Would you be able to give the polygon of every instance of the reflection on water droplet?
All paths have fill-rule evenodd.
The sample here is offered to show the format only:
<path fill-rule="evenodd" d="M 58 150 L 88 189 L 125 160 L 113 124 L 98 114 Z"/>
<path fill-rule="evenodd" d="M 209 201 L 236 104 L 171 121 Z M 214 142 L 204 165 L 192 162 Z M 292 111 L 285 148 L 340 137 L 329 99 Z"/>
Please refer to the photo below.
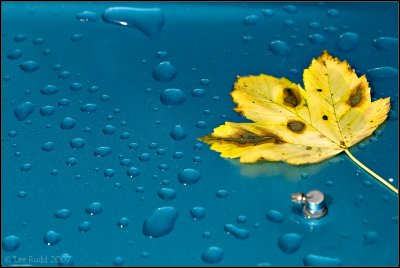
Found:
<path fill-rule="evenodd" d="M 51 246 L 55 245 L 56 244 L 60 241 L 61 237 L 60 234 L 54 231 L 50 230 L 44 235 L 43 240 L 46 245 Z"/>
<path fill-rule="evenodd" d="M 23 34 L 17 34 L 14 38 L 15 41 L 17 42 L 21 42 L 25 40 L 26 40 L 26 36 Z"/>
<path fill-rule="evenodd" d="M 203 95 L 207 92 L 203 89 L 198 88 L 193 90 L 192 89 L 191 95 L 194 97 L 198 97 L 205 96 Z"/>
<path fill-rule="evenodd" d="M 68 166 L 73 166 L 77 164 L 77 159 L 74 157 L 70 157 L 72 158 L 67 159 L 66 164 Z"/>
<path fill-rule="evenodd" d="M 32 164 L 28 163 L 26 163 L 22 165 L 21 166 L 20 170 L 23 171 L 30 171 L 32 167 Z"/>
<path fill-rule="evenodd" d="M 219 247 L 213 246 L 211 246 L 203 252 L 201 256 L 202 260 L 206 263 L 217 263 L 221 261 L 222 261 L 224 253 L 222 249 Z"/>
<path fill-rule="evenodd" d="M 40 114 L 43 116 L 50 116 L 54 114 L 55 112 L 55 107 L 53 106 L 43 106 L 45 107 L 41 107 L 40 110 Z"/>
<path fill-rule="evenodd" d="M 34 110 L 35 106 L 33 103 L 29 102 L 25 102 L 20 104 L 14 109 L 14 114 L 18 121 L 22 121 L 26 119 Z"/>
<path fill-rule="evenodd" d="M 301 246 L 302 242 L 302 236 L 298 235 L 300 234 L 293 233 L 289 233 L 280 237 L 278 241 L 278 245 L 281 250 L 285 253 L 290 254 L 295 252 L 299 250 Z"/>
<path fill-rule="evenodd" d="M 222 199 L 223 199 L 227 197 L 228 197 L 229 193 L 227 190 L 221 189 L 223 190 L 218 190 L 216 193 L 217 198 Z"/>
<path fill-rule="evenodd" d="M 143 234 L 151 238 L 157 238 L 169 234 L 174 228 L 176 219 L 178 218 L 178 214 L 177 210 L 173 207 L 160 207 L 155 210 L 148 218 L 146 218 L 143 224 Z"/>
<path fill-rule="evenodd" d="M 104 171 L 104 175 L 106 178 L 110 178 L 112 177 L 117 173 L 113 170 L 115 169 L 107 169 Z"/>
<path fill-rule="evenodd" d="M 83 112 L 91 113 L 96 111 L 97 109 L 97 105 L 95 104 L 89 103 L 84 105 L 79 109 Z"/>
<path fill-rule="evenodd" d="M 73 34 L 70 39 L 73 41 L 80 41 L 82 39 L 82 35 L 80 34 Z"/>
<path fill-rule="evenodd" d="M 115 126 L 111 125 L 106 125 L 102 130 L 103 133 L 107 135 L 111 135 L 115 133 L 116 129 Z"/>
<path fill-rule="evenodd" d="M 158 36 L 165 22 L 164 15 L 161 9 L 157 8 L 141 8 L 119 7 L 112 7 L 107 9 L 103 12 L 102 17 L 105 22 L 117 24 L 128 27 L 133 28 L 139 29 L 141 31 L 147 36 L 151 38 Z"/>
<path fill-rule="evenodd" d="M 194 207 L 190 210 L 190 214 L 194 220 L 199 220 L 203 219 L 206 215 L 206 211 L 204 207 Z"/>
<path fill-rule="evenodd" d="M 290 13 L 292 14 L 297 13 L 298 9 L 296 6 L 289 4 L 291 5 L 286 5 L 283 7 L 284 11 L 288 12 L 286 13 Z"/>
<path fill-rule="evenodd" d="M 98 202 L 94 202 L 90 204 L 86 207 L 85 212 L 90 215 L 97 215 L 101 213 L 103 208 L 102 209 L 102 204 Z"/>
<path fill-rule="evenodd" d="M 16 137 L 17 133 L 16 131 L 9 131 L 8 134 L 9 137 L 12 138 Z"/>
<path fill-rule="evenodd" d="M 26 198 L 28 195 L 29 194 L 25 191 L 19 191 L 17 195 L 19 198 Z"/>
<path fill-rule="evenodd" d="M 139 154 L 138 158 L 140 161 L 145 162 L 150 160 L 150 154 L 148 153 L 144 153 L 140 155 Z"/>
<path fill-rule="evenodd" d="M 264 16 L 268 17 L 272 17 L 275 13 L 273 10 L 269 9 L 262 9 L 261 11 Z"/>
<path fill-rule="evenodd" d="M 184 157 L 184 153 L 182 152 L 177 151 L 179 152 L 174 152 L 173 157 L 175 159 L 180 159 Z"/>
<path fill-rule="evenodd" d="M 73 91 L 80 91 L 82 88 L 82 84 L 80 83 L 74 82 L 76 83 L 72 83 L 70 86 L 70 89 Z"/>
<path fill-rule="evenodd" d="M 80 138 L 73 138 L 70 142 L 70 146 L 75 149 L 79 149 L 83 148 L 86 144 L 86 141 L 84 139 Z"/>
<path fill-rule="evenodd" d="M 63 99 L 59 100 L 58 104 L 60 107 L 64 107 L 69 105 L 71 101 L 67 99 Z"/>
<path fill-rule="evenodd" d="M 182 104 L 186 99 L 186 97 L 184 93 L 179 89 L 178 89 L 170 88 L 172 89 L 167 89 L 162 92 L 160 96 L 160 99 L 163 104 L 169 106 L 176 106 Z"/>

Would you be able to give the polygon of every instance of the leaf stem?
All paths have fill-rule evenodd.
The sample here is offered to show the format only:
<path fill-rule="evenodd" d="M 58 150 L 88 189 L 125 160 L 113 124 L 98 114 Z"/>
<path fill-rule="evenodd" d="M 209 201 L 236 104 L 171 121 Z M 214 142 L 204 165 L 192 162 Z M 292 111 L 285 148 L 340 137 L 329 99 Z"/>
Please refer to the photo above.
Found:
<path fill-rule="evenodd" d="M 398 195 L 398 189 L 396 188 L 392 185 L 377 174 L 363 164 L 357 159 L 352 155 L 348 149 L 344 149 L 345 152 L 351 159 L 352 160 L 366 171 L 376 179 L 380 182 L 382 183 Z"/>

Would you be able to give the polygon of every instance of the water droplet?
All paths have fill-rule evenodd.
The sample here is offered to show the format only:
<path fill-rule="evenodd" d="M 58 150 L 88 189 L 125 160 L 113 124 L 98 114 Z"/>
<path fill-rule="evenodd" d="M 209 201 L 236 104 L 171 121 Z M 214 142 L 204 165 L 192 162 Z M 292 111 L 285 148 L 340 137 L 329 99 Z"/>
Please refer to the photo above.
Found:
<path fill-rule="evenodd" d="M 72 158 L 67 159 L 66 164 L 68 166 L 73 166 L 77 164 L 77 159 L 74 157 L 70 157 Z"/>
<path fill-rule="evenodd" d="M 167 171 L 169 168 L 170 167 L 166 164 L 160 164 L 158 168 L 159 168 L 159 170 L 163 171 Z"/>
<path fill-rule="evenodd" d="M 93 154 L 95 155 L 93 156 L 100 157 L 105 157 L 111 154 L 111 152 L 112 152 L 110 147 L 102 146 L 97 148 L 96 148 Z"/>
<path fill-rule="evenodd" d="M 84 233 L 88 232 L 89 231 L 91 226 L 90 222 L 86 221 L 85 221 L 81 223 L 78 227 L 79 232 Z"/>
<path fill-rule="evenodd" d="M 159 197 L 163 200 L 167 201 L 172 200 L 176 197 L 176 191 L 174 189 L 170 188 L 160 188 L 157 193 Z"/>
<path fill-rule="evenodd" d="M 365 245 L 369 245 L 377 242 L 378 238 L 378 236 L 379 236 L 377 232 L 369 231 L 368 231 L 363 234 L 364 243 Z"/>
<path fill-rule="evenodd" d="M 392 37 L 379 37 L 381 38 L 374 39 L 373 42 L 373 46 L 377 49 L 383 51 L 389 51 L 396 52 L 398 48 L 398 38 Z"/>
<path fill-rule="evenodd" d="M 55 245 L 56 244 L 60 241 L 61 237 L 60 234 L 54 231 L 51 230 L 47 232 L 46 233 L 43 237 L 43 240 L 46 245 L 51 246 Z"/>
<path fill-rule="evenodd" d="M 288 20 L 284 20 L 284 26 L 288 27 L 292 27 L 294 25 L 294 21 L 290 19 L 286 19 Z"/>
<path fill-rule="evenodd" d="M 41 44 L 44 42 L 44 39 L 40 37 L 37 38 L 36 37 L 33 41 L 32 39 L 32 43 L 36 45 Z"/>
<path fill-rule="evenodd" d="M 15 59 L 16 59 L 20 58 L 23 54 L 22 50 L 18 49 L 14 49 L 8 53 L 7 54 L 7 58 L 12 60 Z"/>
<path fill-rule="evenodd" d="M 206 211 L 205 208 L 201 207 L 194 207 L 190 210 L 190 214 L 194 220 L 199 220 L 203 219 L 206 215 Z"/>
<path fill-rule="evenodd" d="M 80 34 L 74 34 L 69 38 L 73 41 L 80 41 L 82 39 L 82 35 Z"/>
<path fill-rule="evenodd" d="M 290 13 L 292 14 L 297 13 L 298 9 L 296 6 L 292 5 L 285 5 L 283 8 L 285 12 Z"/>
<path fill-rule="evenodd" d="M 69 105 L 71 102 L 69 99 L 63 99 L 59 100 L 58 104 L 60 107 L 64 107 Z"/>
<path fill-rule="evenodd" d="M 66 79 L 70 77 L 70 72 L 68 71 L 63 71 L 59 73 L 58 78 L 61 79 Z"/>
<path fill-rule="evenodd" d="M 97 21 L 98 17 L 97 13 L 89 11 L 85 11 L 77 13 L 75 17 L 80 21 L 83 22 L 93 21 L 91 22 Z"/>
<path fill-rule="evenodd" d="M 82 88 L 82 84 L 80 83 L 74 82 L 76 83 L 72 83 L 70 86 L 70 89 L 73 91 L 80 91 Z"/>
<path fill-rule="evenodd" d="M 243 215 L 239 215 L 236 219 L 236 222 L 241 224 L 246 223 L 248 219 L 247 216 Z"/>
<path fill-rule="evenodd" d="M 308 36 L 308 40 L 313 44 L 320 45 L 320 44 L 324 44 L 326 43 L 326 39 L 323 35 L 319 34 L 312 34 Z"/>
<path fill-rule="evenodd" d="M 285 57 L 289 56 L 291 52 L 291 50 L 287 43 L 284 42 L 279 40 L 275 40 L 270 43 L 269 46 L 270 51 L 274 53 L 275 55 Z"/>
<path fill-rule="evenodd" d="M 258 21 L 259 19 L 257 15 L 253 14 L 251 15 L 247 15 L 249 16 L 244 17 L 243 22 L 244 24 L 249 26 L 251 25 L 255 25 Z"/>
<path fill-rule="evenodd" d="M 218 190 L 216 193 L 217 198 L 222 199 L 226 198 L 227 196 L 228 198 L 229 192 L 227 190 L 221 189 L 222 190 Z"/>
<path fill-rule="evenodd" d="M 211 232 L 207 231 L 205 231 L 202 235 L 203 238 L 209 239 L 211 236 Z"/>
<path fill-rule="evenodd" d="M 206 263 L 217 263 L 221 261 L 222 261 L 224 253 L 222 249 L 219 247 L 213 246 L 211 246 L 203 252 L 201 256 L 202 260 Z"/>
<path fill-rule="evenodd" d="M 295 252 L 300 249 L 302 242 L 302 236 L 298 235 L 300 234 L 293 233 L 289 233 L 280 237 L 278 241 L 278 245 L 281 250 L 285 253 L 290 254 Z"/>
<path fill-rule="evenodd" d="M 312 22 L 308 24 L 309 29 L 311 30 L 315 30 L 320 28 L 320 24 L 317 22 Z"/>
<path fill-rule="evenodd" d="M 70 217 L 71 215 L 71 211 L 67 209 L 61 209 L 57 211 L 56 211 L 54 215 L 57 219 L 66 219 Z"/>
<path fill-rule="evenodd" d="M 329 27 L 325 27 L 324 30 L 325 31 L 328 33 L 333 33 L 337 31 L 337 28 L 332 26 L 327 26 Z"/>
<path fill-rule="evenodd" d="M 73 138 L 70 142 L 70 146 L 75 149 L 79 149 L 83 148 L 86 144 L 86 141 L 84 139 L 80 138 Z"/>
<path fill-rule="evenodd" d="M 22 165 L 21 166 L 20 170 L 23 171 L 27 172 L 25 171 L 30 171 L 32 167 L 32 164 L 28 163 L 26 163 Z"/>
<path fill-rule="evenodd" d="M 60 124 L 60 128 L 64 129 L 65 130 L 69 130 L 75 127 L 76 123 L 76 122 L 73 118 L 69 117 L 65 117 Z"/>
<path fill-rule="evenodd" d="M 16 137 L 17 133 L 16 131 L 9 131 L 8 134 L 9 137 L 12 138 Z"/>
<path fill-rule="evenodd" d="M 125 228 L 128 227 L 129 221 L 129 219 L 125 217 L 123 217 L 119 219 L 117 223 L 117 226 L 121 228 Z"/>
<path fill-rule="evenodd" d="M 2 247 L 4 251 L 11 252 L 15 251 L 19 248 L 20 244 L 20 240 L 19 237 L 12 235 L 3 238 L 2 243 Z"/>
<path fill-rule="evenodd" d="M 124 132 L 120 134 L 120 138 L 124 140 L 125 140 L 130 138 L 130 133 L 128 132 Z"/>
<path fill-rule="evenodd" d="M 160 59 L 165 58 L 168 56 L 168 53 L 165 51 L 159 51 L 156 53 L 156 57 L 158 58 L 162 58 Z"/>
<path fill-rule="evenodd" d="M 120 164 L 122 166 L 130 166 L 132 162 L 131 159 L 127 158 L 123 158 L 125 159 L 121 159 Z"/>
<path fill-rule="evenodd" d="M 146 218 L 143 224 L 143 234 L 148 237 L 155 238 L 163 236 L 169 234 L 174 228 L 176 219 L 178 218 L 178 214 L 177 210 L 173 207 L 160 207 L 155 210 L 148 218 Z"/>
<path fill-rule="evenodd" d="M 334 182 L 330 180 L 329 180 L 325 182 L 325 186 L 328 187 L 333 187 L 334 186 Z"/>
<path fill-rule="evenodd" d="M 62 255 L 57 258 L 57 262 L 58 266 L 74 266 L 74 262 L 72 257 L 71 255 L 67 253 L 63 253 Z"/>
<path fill-rule="evenodd" d="M 21 153 L 22 152 L 15 152 L 14 156 L 15 154 L 15 157 L 20 157 Z"/>
<path fill-rule="evenodd" d="M 209 85 L 211 81 L 209 80 L 211 79 L 204 78 L 200 80 L 200 84 L 204 86 L 205 86 Z"/>
<path fill-rule="evenodd" d="M 135 177 L 139 176 L 141 172 L 138 168 L 134 167 L 130 167 L 127 172 L 127 175 L 132 178 Z"/>
<path fill-rule="evenodd" d="M 269 210 L 266 214 L 266 218 L 270 221 L 275 223 L 279 223 L 283 222 L 284 218 L 284 215 L 280 212 L 276 210 Z"/>
<path fill-rule="evenodd" d="M 145 162 L 150 160 L 150 154 L 148 153 L 144 153 L 140 155 L 139 154 L 138 158 L 140 161 Z"/>
<path fill-rule="evenodd" d="M 87 90 L 91 93 L 95 93 L 98 92 L 99 88 L 98 86 L 92 86 Z"/>
<path fill-rule="evenodd" d="M 188 168 L 186 169 L 185 169 L 178 174 L 178 178 L 179 182 L 185 185 L 192 185 L 196 183 L 200 180 L 201 176 L 200 172 L 194 169 Z"/>
<path fill-rule="evenodd" d="M 149 144 L 148 147 L 150 149 L 156 149 L 158 146 L 158 144 L 153 142 Z"/>
<path fill-rule="evenodd" d="M 106 125 L 102 130 L 103 133 L 107 135 L 111 135 L 115 133 L 116 129 L 115 126 L 111 125 Z"/>
<path fill-rule="evenodd" d="M 194 156 L 193 158 L 193 162 L 195 163 L 199 163 L 203 160 L 202 159 L 200 156 Z"/>
<path fill-rule="evenodd" d="M 299 176 L 303 179 L 305 179 L 309 177 L 309 174 L 307 173 L 303 173 Z"/>
<path fill-rule="evenodd" d="M 358 47 L 359 40 L 359 36 L 355 33 L 351 32 L 348 32 L 341 35 L 340 36 L 336 44 L 338 48 L 338 50 L 346 52 L 353 50 Z"/>
<path fill-rule="evenodd" d="M 197 88 L 199 89 L 196 89 L 192 90 L 191 95 L 194 97 L 200 97 L 205 95 L 206 91 L 203 89 Z"/>
<path fill-rule="evenodd" d="M 94 202 L 90 204 L 86 207 L 85 212 L 90 215 L 97 215 L 101 213 L 102 211 L 102 204 L 98 202 Z"/>
<path fill-rule="evenodd" d="M 307 266 L 317 266 L 321 267 L 325 266 L 332 266 L 334 267 L 341 266 L 343 265 L 342 260 L 338 258 L 334 258 L 330 257 L 322 256 L 312 254 L 308 254 L 303 260 L 304 265 Z"/>
<path fill-rule="evenodd" d="M 177 125 L 171 130 L 170 134 L 171 138 L 177 141 L 184 140 L 187 136 L 187 134 L 185 130 L 182 125 Z"/>
<path fill-rule="evenodd" d="M 393 223 L 398 224 L 398 216 L 394 216 L 392 219 Z"/>
<path fill-rule="evenodd" d="M 158 154 L 156 155 L 165 155 L 166 154 L 166 150 L 162 148 L 159 148 L 156 153 Z"/>
<path fill-rule="evenodd" d="M 274 16 L 275 12 L 273 10 L 269 9 L 262 9 L 261 11 L 263 15 L 267 17 L 271 17 Z"/>
<path fill-rule="evenodd" d="M 235 238 L 243 240 L 248 238 L 250 233 L 247 229 L 239 228 L 236 226 L 232 224 L 226 224 L 224 227 L 225 232 L 229 233 L 227 234 L 232 234 Z"/>
<path fill-rule="evenodd" d="M 132 143 L 128 145 L 128 147 L 130 150 L 134 150 L 138 148 L 139 146 L 139 144 L 137 143 Z"/>
<path fill-rule="evenodd" d="M 117 24 L 128 27 L 137 29 L 143 32 L 147 36 L 151 38 L 158 36 L 165 22 L 164 15 L 161 9 L 157 8 L 141 8 L 119 7 L 112 7 L 107 9 L 103 12 L 102 17 L 105 22 Z"/>
<path fill-rule="evenodd" d="M 25 191 L 19 191 L 17 195 L 18 195 L 19 198 L 26 198 L 28 195 L 29 194 Z"/>
<path fill-rule="evenodd" d="M 184 157 L 184 153 L 182 152 L 177 151 L 179 152 L 174 152 L 173 157 L 175 159 L 180 159 Z"/>
<path fill-rule="evenodd" d="M 106 169 L 104 172 L 104 176 L 107 178 L 109 178 L 113 177 L 116 173 L 113 169 Z"/>
<path fill-rule="evenodd" d="M 362 150 L 366 148 L 366 144 L 364 143 L 359 143 L 358 146 L 358 148 Z"/>
<path fill-rule="evenodd" d="M 150 254 L 148 253 L 150 252 L 145 251 L 141 253 L 141 257 L 144 258 L 148 258 Z"/>
<path fill-rule="evenodd" d="M 186 99 L 186 97 L 184 93 L 179 89 L 178 89 L 170 88 L 172 89 L 167 89 L 162 92 L 160 96 L 160 99 L 163 104 L 169 106 L 176 106 L 182 104 Z"/>
<path fill-rule="evenodd" d="M 155 66 L 152 73 L 153 78 L 157 81 L 163 82 L 167 82 L 172 80 L 176 77 L 177 73 L 175 67 L 168 61 L 164 61 L 166 62 L 162 62 Z"/>
<path fill-rule="evenodd" d="M 26 73 L 30 73 L 35 71 L 39 68 L 39 64 L 37 62 L 33 61 L 26 61 L 24 62 L 19 65 L 22 70 Z"/>
<path fill-rule="evenodd" d="M 95 104 L 89 103 L 84 105 L 79 109 L 83 112 L 91 113 L 96 111 L 97 109 L 97 105 Z"/>
<path fill-rule="evenodd" d="M 54 70 L 60 70 L 62 67 L 62 65 L 60 64 L 56 64 L 51 68 Z"/>
<path fill-rule="evenodd" d="M 249 43 L 253 41 L 255 39 L 251 36 L 243 36 L 242 40 L 246 43 Z"/>
<path fill-rule="evenodd" d="M 327 12 L 327 16 L 333 18 L 334 18 L 338 17 L 340 13 L 339 10 L 335 9 L 329 9 Z"/>
<path fill-rule="evenodd" d="M 201 143 L 196 143 L 193 145 L 193 149 L 197 151 L 202 149 L 203 148 L 203 144 Z"/>
<path fill-rule="evenodd" d="M 18 121 L 24 121 L 34 110 L 35 106 L 33 103 L 29 102 L 25 102 L 20 104 L 14 109 L 14 114 Z"/>
<path fill-rule="evenodd" d="M 40 110 L 40 114 L 43 116 L 50 116 L 54 114 L 55 112 L 55 107 L 53 106 L 43 106 L 45 107 L 41 107 Z"/>
<path fill-rule="evenodd" d="M 200 129 L 204 129 L 207 125 L 208 124 L 204 121 L 200 121 L 196 122 L 196 123 L 195 127 Z"/>
<path fill-rule="evenodd" d="M 59 171 L 56 169 L 52 169 L 50 174 L 54 176 L 57 175 L 58 175 Z"/>
<path fill-rule="evenodd" d="M 387 79 L 393 79 L 398 77 L 398 69 L 393 67 L 386 66 L 384 67 L 380 67 L 372 69 L 367 70 L 366 74 L 367 74 L 368 77 L 374 80 Z"/>
<path fill-rule="evenodd" d="M 118 256 L 114 258 L 113 261 L 113 265 L 116 266 L 122 266 L 124 263 L 124 259 L 121 257 Z"/>

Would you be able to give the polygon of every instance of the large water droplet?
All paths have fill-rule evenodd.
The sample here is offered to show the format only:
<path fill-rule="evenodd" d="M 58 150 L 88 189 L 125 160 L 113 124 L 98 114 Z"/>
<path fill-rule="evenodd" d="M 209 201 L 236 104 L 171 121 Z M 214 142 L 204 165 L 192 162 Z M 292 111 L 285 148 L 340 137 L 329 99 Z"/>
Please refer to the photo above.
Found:
<path fill-rule="evenodd" d="M 328 266 L 341 266 L 343 265 L 342 260 L 338 258 L 334 258 L 330 257 L 322 256 L 312 254 L 308 254 L 303 260 L 304 265 L 307 266 L 321 266 L 319 267 Z"/>
<path fill-rule="evenodd" d="M 86 207 L 85 212 L 90 215 L 97 215 L 101 213 L 102 211 L 102 204 L 98 202 L 94 202 L 90 204 Z"/>
<path fill-rule="evenodd" d="M 20 104 L 14 109 L 14 114 L 18 121 L 22 121 L 26 119 L 34 110 L 35 106 L 33 103 L 29 102 L 25 102 Z"/>
<path fill-rule="evenodd" d="M 185 130 L 182 125 L 177 125 L 171 130 L 170 134 L 171 138 L 177 141 L 184 140 L 187 136 L 187 134 Z"/>
<path fill-rule="evenodd" d="M 224 230 L 229 234 L 232 234 L 235 238 L 243 240 L 248 238 L 248 237 L 250 233 L 247 229 L 241 228 L 238 227 L 232 224 L 227 224 L 224 226 Z"/>
<path fill-rule="evenodd" d="M 164 15 L 161 9 L 157 8 L 141 8 L 119 7 L 112 7 L 107 9 L 103 12 L 102 17 L 105 22 L 118 24 L 120 25 L 138 29 L 144 33 L 147 36 L 152 38 L 157 36 L 160 32 L 165 22 Z"/>
<path fill-rule="evenodd" d="M 164 61 L 166 62 L 162 62 L 155 66 L 152 73 L 153 78 L 157 81 L 163 82 L 167 82 L 172 80 L 176 77 L 177 73 L 175 67 L 168 61 Z"/>
<path fill-rule="evenodd" d="M 222 261 L 224 253 L 222 249 L 218 247 L 214 246 L 211 246 L 202 253 L 201 257 L 204 262 L 209 263 L 217 263 L 221 261 Z"/>
<path fill-rule="evenodd" d="M 98 17 L 97 13 L 90 11 L 84 11 L 76 14 L 75 18 L 82 22 L 86 22 L 91 21 L 93 22 L 97 20 L 98 18 Z"/>
<path fill-rule="evenodd" d="M 174 228 L 176 219 L 178 218 L 178 214 L 177 210 L 173 207 L 160 207 L 155 210 L 148 218 L 146 218 L 143 224 L 143 235 L 154 238 L 160 237 L 169 234 Z"/>
<path fill-rule="evenodd" d="M 325 44 L 327 40 L 326 39 L 323 35 L 319 34 L 312 34 L 308 36 L 308 40 L 313 44 L 318 44 L 316 45 Z"/>
<path fill-rule="evenodd" d="M 393 67 L 386 66 L 384 67 L 380 67 L 372 69 L 367 70 L 366 74 L 367 74 L 368 77 L 374 80 L 387 79 L 393 79 L 397 77 L 398 77 L 398 69 Z"/>
<path fill-rule="evenodd" d="M 102 146 L 97 148 L 96 148 L 94 152 L 92 153 L 97 157 L 105 157 L 111 154 L 111 152 L 112 152 L 110 147 Z"/>
<path fill-rule="evenodd" d="M 11 235 L 4 238 L 3 237 L 2 243 L 2 247 L 4 251 L 11 252 L 16 251 L 20 245 L 20 241 L 19 237 L 12 235 Z"/>
<path fill-rule="evenodd" d="M 281 250 L 285 253 L 290 254 L 295 252 L 300 249 L 302 242 L 302 236 L 298 235 L 300 234 L 293 233 L 289 233 L 280 237 L 278 241 L 278 245 Z"/>
<path fill-rule="evenodd" d="M 83 112 L 91 113 L 96 111 L 97 109 L 97 105 L 95 104 L 89 103 L 84 105 L 79 109 Z"/>
<path fill-rule="evenodd" d="M 176 190 L 175 190 L 171 188 L 160 188 L 157 193 L 160 198 L 167 201 L 172 200 L 176 197 Z"/>
<path fill-rule="evenodd" d="M 22 50 L 18 49 L 15 49 L 11 51 L 12 52 L 7 53 L 7 58 L 12 59 L 16 59 L 20 58 L 23 54 Z"/>
<path fill-rule="evenodd" d="M 369 231 L 363 234 L 364 243 L 365 245 L 369 245 L 377 242 L 379 236 L 377 232 Z"/>
<path fill-rule="evenodd" d="M 33 61 L 26 61 L 24 62 L 19 65 L 22 70 L 26 73 L 30 73 L 35 71 L 39 68 L 39 64 L 37 62 Z"/>
<path fill-rule="evenodd" d="M 71 213 L 71 211 L 67 209 L 61 209 L 57 211 L 56 211 L 54 215 L 56 218 L 61 219 L 66 219 L 70 217 Z"/>
<path fill-rule="evenodd" d="M 291 51 L 291 50 L 287 43 L 284 42 L 279 40 L 275 40 L 270 43 L 269 46 L 270 51 L 274 53 L 275 55 L 280 56 L 286 57 L 286 56 L 290 55 Z"/>
<path fill-rule="evenodd" d="M 201 173 L 198 171 L 194 169 L 188 168 L 189 169 L 185 169 L 178 174 L 178 178 L 179 182 L 185 185 L 192 185 L 196 183 L 200 180 L 201 176 Z"/>
<path fill-rule="evenodd" d="M 381 38 L 374 39 L 373 42 L 373 46 L 377 49 L 383 51 L 389 51 L 396 52 L 398 48 L 398 38 L 392 37 L 379 37 Z"/>
<path fill-rule="evenodd" d="M 43 238 L 44 243 L 49 246 L 52 246 L 56 244 L 60 241 L 61 237 L 60 234 L 54 231 L 51 230 L 47 232 L 46 233 Z"/>
<path fill-rule="evenodd" d="M 73 138 L 70 142 L 70 146 L 75 149 L 79 149 L 83 148 L 86 144 L 86 141 L 84 139 L 80 138 Z"/>
<path fill-rule="evenodd" d="M 279 223 L 283 222 L 284 218 L 283 214 L 280 212 L 276 210 L 269 210 L 266 214 L 266 218 L 270 221 L 272 222 Z"/>
<path fill-rule="evenodd" d="M 56 86 L 52 85 L 49 84 L 49 85 L 44 86 L 40 91 L 42 95 L 52 95 L 58 92 L 58 88 Z"/>
<path fill-rule="evenodd" d="M 64 129 L 65 130 L 69 130 L 75 127 L 76 123 L 76 122 L 73 118 L 69 117 L 65 117 L 60 124 L 60 128 Z"/>
<path fill-rule="evenodd" d="M 340 36 L 336 44 L 337 44 L 338 50 L 346 52 L 353 50 L 356 48 L 357 48 L 359 41 L 359 37 L 356 33 L 350 32 L 348 32 L 341 35 Z"/>
<path fill-rule="evenodd" d="M 182 104 L 186 99 L 186 97 L 184 93 L 179 89 L 170 88 L 172 89 L 167 89 L 162 92 L 160 96 L 160 98 L 161 102 L 165 105 L 172 106 L 176 106 Z"/>

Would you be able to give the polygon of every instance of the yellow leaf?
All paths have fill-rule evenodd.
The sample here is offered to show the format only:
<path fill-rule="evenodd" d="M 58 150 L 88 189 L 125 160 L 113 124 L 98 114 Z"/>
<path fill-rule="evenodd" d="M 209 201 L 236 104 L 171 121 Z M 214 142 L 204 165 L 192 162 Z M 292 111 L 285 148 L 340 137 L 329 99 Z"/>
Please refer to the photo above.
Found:
<path fill-rule="evenodd" d="M 391 189 L 396 192 L 395 188 L 363 165 L 351 155 L 348 148 L 369 136 L 385 120 L 390 109 L 390 98 L 385 98 L 371 102 L 370 90 L 366 76 L 358 77 L 355 72 L 346 61 L 340 61 L 325 50 L 321 56 L 313 60 L 308 69 L 304 70 L 303 77 L 305 89 L 285 78 L 277 78 L 263 74 L 256 76 L 238 77 L 231 95 L 234 102 L 238 104 L 235 111 L 255 122 L 252 123 L 238 123 L 228 122 L 214 129 L 213 133 L 201 138 L 201 140 L 211 145 L 211 149 L 221 153 L 222 158 L 239 158 L 240 162 L 253 163 L 260 160 L 273 161 L 282 161 L 296 165 L 316 163 L 329 158 L 344 151 L 358 164 Z"/>

